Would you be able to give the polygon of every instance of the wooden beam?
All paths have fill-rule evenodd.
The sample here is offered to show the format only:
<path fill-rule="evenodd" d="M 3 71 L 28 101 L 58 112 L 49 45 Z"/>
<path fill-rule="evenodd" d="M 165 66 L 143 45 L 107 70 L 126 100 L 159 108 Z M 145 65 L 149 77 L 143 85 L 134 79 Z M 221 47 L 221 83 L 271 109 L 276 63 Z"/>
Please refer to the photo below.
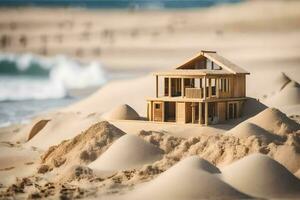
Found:
<path fill-rule="evenodd" d="M 206 91 L 207 83 L 206 85 L 207 80 L 205 75 L 204 80 L 204 99 L 206 99 Z"/>
<path fill-rule="evenodd" d="M 216 95 L 218 99 L 219 97 L 219 78 L 214 79 L 216 80 Z"/>
<path fill-rule="evenodd" d="M 156 98 L 158 98 L 158 76 L 156 76 Z"/>
<path fill-rule="evenodd" d="M 193 103 L 191 104 L 192 108 L 192 122 L 194 125 L 195 121 L 195 103 Z"/>
<path fill-rule="evenodd" d="M 163 102 L 161 103 L 162 109 L 161 107 L 162 111 L 162 122 L 166 121 L 165 120 L 165 103 Z"/>
<path fill-rule="evenodd" d="M 211 78 L 209 78 L 208 81 L 208 97 L 211 98 L 212 94 L 211 80 Z"/>
<path fill-rule="evenodd" d="M 184 78 L 181 78 L 181 96 L 184 97 L 185 95 L 184 81 Z"/>
<path fill-rule="evenodd" d="M 202 124 L 202 104 L 203 103 L 199 102 L 199 124 Z"/>
<path fill-rule="evenodd" d="M 208 125 L 208 102 L 205 102 L 205 125 Z"/>

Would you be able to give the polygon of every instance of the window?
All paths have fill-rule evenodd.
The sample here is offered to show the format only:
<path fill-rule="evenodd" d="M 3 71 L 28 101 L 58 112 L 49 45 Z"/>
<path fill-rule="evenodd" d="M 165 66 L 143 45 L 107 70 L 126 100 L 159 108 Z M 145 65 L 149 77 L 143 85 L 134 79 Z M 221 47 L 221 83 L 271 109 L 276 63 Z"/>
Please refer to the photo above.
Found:
<path fill-rule="evenodd" d="M 155 109 L 160 109 L 160 104 L 156 103 L 155 105 Z"/>
<path fill-rule="evenodd" d="M 207 59 L 206 64 L 206 69 L 211 70 L 213 69 L 213 62 L 211 60 Z"/>
<path fill-rule="evenodd" d="M 212 68 L 214 70 L 221 70 L 221 67 L 217 64 L 213 62 L 212 65 L 213 65 Z"/>
<path fill-rule="evenodd" d="M 230 88 L 229 83 L 229 79 L 227 78 L 221 78 L 220 81 L 220 90 L 223 92 L 229 92 L 229 86 Z"/>

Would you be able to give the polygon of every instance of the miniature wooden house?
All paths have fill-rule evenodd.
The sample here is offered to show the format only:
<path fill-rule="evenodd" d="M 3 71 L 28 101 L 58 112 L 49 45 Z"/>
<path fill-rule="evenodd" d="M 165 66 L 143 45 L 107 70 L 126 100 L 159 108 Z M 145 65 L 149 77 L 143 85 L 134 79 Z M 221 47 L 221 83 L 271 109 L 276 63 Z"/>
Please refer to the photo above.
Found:
<path fill-rule="evenodd" d="M 174 70 L 153 73 L 156 77 L 156 97 L 147 100 L 147 116 L 150 121 L 165 122 L 192 123 L 204 124 L 205 125 L 221 123 L 229 119 L 237 118 L 241 116 L 241 109 L 246 98 L 246 76 L 248 72 L 219 55 L 214 51 L 206 51 L 202 50 L 196 57 L 179 66 Z"/>

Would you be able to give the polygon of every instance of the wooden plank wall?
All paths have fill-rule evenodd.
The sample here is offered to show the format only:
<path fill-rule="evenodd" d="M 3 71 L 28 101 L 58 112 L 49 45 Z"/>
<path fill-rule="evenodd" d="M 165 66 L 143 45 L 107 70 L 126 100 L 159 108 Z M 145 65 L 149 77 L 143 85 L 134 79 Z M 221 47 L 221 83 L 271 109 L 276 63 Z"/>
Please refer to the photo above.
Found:
<path fill-rule="evenodd" d="M 186 104 L 183 102 L 177 102 L 176 105 L 176 122 L 181 123 L 186 123 L 186 117 L 185 108 Z"/>
<path fill-rule="evenodd" d="M 226 102 L 218 102 L 217 105 L 217 109 L 219 120 L 219 122 L 224 122 L 226 119 Z"/>
<path fill-rule="evenodd" d="M 190 123 L 192 120 L 192 110 L 191 103 L 190 102 L 186 102 L 185 104 L 186 110 L 185 108 L 186 113 L 185 111 L 186 120 L 186 123 Z"/>
<path fill-rule="evenodd" d="M 245 88 L 246 84 L 245 79 L 245 75 L 237 75 L 239 76 L 234 76 L 233 79 L 233 94 L 232 92 L 233 97 L 245 97 L 246 93 Z"/>

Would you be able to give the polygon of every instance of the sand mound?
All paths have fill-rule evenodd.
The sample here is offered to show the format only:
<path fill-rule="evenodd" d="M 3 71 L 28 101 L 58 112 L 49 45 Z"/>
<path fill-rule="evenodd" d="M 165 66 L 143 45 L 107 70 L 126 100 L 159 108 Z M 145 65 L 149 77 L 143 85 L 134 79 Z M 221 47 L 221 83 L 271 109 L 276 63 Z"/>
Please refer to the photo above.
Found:
<path fill-rule="evenodd" d="M 103 121 L 93 125 L 87 130 L 72 139 L 64 141 L 60 145 L 50 147 L 46 153 L 42 157 L 42 166 L 48 165 L 50 170 L 53 168 L 62 166 L 62 165 L 70 167 L 74 165 L 87 164 L 93 161 L 107 149 L 114 141 L 126 133 L 107 122 Z"/>
<path fill-rule="evenodd" d="M 30 132 L 27 141 L 28 139 L 28 141 L 36 135 L 39 131 L 43 129 L 50 120 L 41 120 L 37 122 L 32 128 Z"/>
<path fill-rule="evenodd" d="M 247 98 L 247 99 L 244 104 L 242 111 L 243 117 L 244 117 L 246 118 L 251 117 L 261 112 L 267 108 L 268 108 L 267 106 L 260 102 L 256 99 L 252 98 Z"/>
<path fill-rule="evenodd" d="M 285 114 L 274 108 L 268 108 L 263 111 L 257 115 L 249 119 L 249 122 L 251 122 L 267 130 L 277 134 L 285 134 L 300 130 L 300 124 L 297 123 L 286 116 Z"/>
<path fill-rule="evenodd" d="M 299 168 L 300 170 L 300 146 L 288 145 L 280 145 L 277 149 L 273 156 L 275 160 L 282 164 L 283 165 L 290 171 L 293 173 L 295 173 Z"/>
<path fill-rule="evenodd" d="M 221 180 L 216 176 L 205 171 L 201 168 L 208 165 L 203 165 L 203 160 L 197 157 L 187 158 L 181 161 L 163 173 L 153 180 L 135 189 L 132 193 L 128 195 L 128 199 L 138 199 L 142 196 L 147 199 L 170 199 L 174 200 L 179 199 L 227 199 L 246 198 L 247 196 L 239 192 Z"/>
<path fill-rule="evenodd" d="M 280 140 L 281 138 L 280 136 L 272 134 L 260 127 L 252 123 L 250 123 L 246 121 L 241 123 L 232 129 L 225 133 L 231 135 L 232 135 L 238 138 L 247 138 L 253 136 L 260 139 L 260 140 L 268 143 L 273 141 L 276 140 Z"/>
<path fill-rule="evenodd" d="M 297 172 L 296 171 L 294 175 L 300 179 L 300 167 L 299 170 Z"/>
<path fill-rule="evenodd" d="M 145 164 L 154 162 L 162 158 L 163 151 L 157 147 L 134 135 L 126 134 L 113 143 L 106 152 L 105 152 L 96 160 L 94 162 L 90 163 L 89 167 L 93 169 L 108 171 L 119 170 L 131 169 L 140 167 Z"/>
<path fill-rule="evenodd" d="M 191 156 L 186 158 L 185 157 L 183 162 L 180 162 L 180 165 L 183 166 L 187 167 L 187 168 L 191 167 L 193 168 L 200 169 L 209 173 L 221 173 L 219 169 L 215 166 L 206 160 L 195 155 L 196 156 Z"/>
<path fill-rule="evenodd" d="M 27 142 L 26 142 L 25 146 L 29 147 L 33 146 L 43 150 L 47 150 L 51 146 L 60 144 L 62 141 L 73 138 L 75 136 L 101 120 L 99 115 L 96 114 L 92 115 L 83 115 L 79 113 L 70 112 L 68 113 L 56 113 L 51 116 L 45 119 L 51 119 L 44 128 L 39 131 L 36 135 Z M 30 128 L 34 126 L 37 123 L 33 123 Z M 28 136 L 26 132 L 26 140 Z"/>
<path fill-rule="evenodd" d="M 265 155 L 259 154 L 252 154 L 237 161 L 230 165 L 225 167 L 221 170 L 223 179 L 229 184 L 241 191 L 245 193 L 256 197 L 269 198 L 278 197 L 276 198 L 287 197 L 294 197 L 300 194 L 300 180 L 298 179 L 283 166 L 274 160 L 269 157 Z"/>
<path fill-rule="evenodd" d="M 284 85 L 282 89 L 266 99 L 265 102 L 268 105 L 276 107 L 289 105 L 293 105 L 300 104 L 300 87 L 298 83 L 294 81 L 290 81 L 290 82 L 285 85 Z"/>
<path fill-rule="evenodd" d="M 114 109 L 109 112 L 104 114 L 103 117 L 109 120 L 136 120 L 140 119 L 139 115 L 138 114 L 133 108 L 126 104 L 125 104 L 118 106 L 114 108 Z"/>

